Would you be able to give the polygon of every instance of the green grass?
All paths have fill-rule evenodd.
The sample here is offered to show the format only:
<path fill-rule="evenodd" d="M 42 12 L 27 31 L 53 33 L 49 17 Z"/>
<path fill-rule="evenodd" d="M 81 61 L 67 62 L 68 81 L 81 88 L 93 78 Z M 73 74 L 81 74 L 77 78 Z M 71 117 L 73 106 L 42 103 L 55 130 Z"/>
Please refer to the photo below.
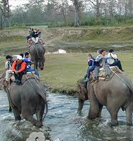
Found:
<path fill-rule="evenodd" d="M 110 28 L 99 28 L 101 27 L 97 28 L 96 27 L 93 29 L 87 29 L 87 28 L 76 34 L 71 34 L 73 35 L 69 34 L 64 36 L 64 40 L 71 41 L 71 42 L 76 41 L 80 41 L 78 42 L 85 41 L 131 41 L 133 38 L 133 29 L 132 27 Z M 78 29 L 76 30 L 81 30 L 79 29 Z"/>

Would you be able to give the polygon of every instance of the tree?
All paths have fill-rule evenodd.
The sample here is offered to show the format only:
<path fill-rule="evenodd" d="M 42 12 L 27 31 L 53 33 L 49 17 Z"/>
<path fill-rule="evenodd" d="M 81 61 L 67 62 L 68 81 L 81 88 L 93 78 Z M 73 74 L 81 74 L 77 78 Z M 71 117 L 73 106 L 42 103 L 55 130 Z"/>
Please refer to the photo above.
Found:
<path fill-rule="evenodd" d="M 89 2 L 93 5 L 95 10 L 96 10 L 96 17 L 99 18 L 100 18 L 101 15 L 100 10 L 102 2 L 102 0 L 86 0 Z"/>
<path fill-rule="evenodd" d="M 68 6 L 69 8 L 68 1 L 66 0 L 61 0 L 61 4 L 59 4 L 59 8 L 60 12 L 63 17 L 63 19 L 66 26 L 67 23 L 67 18 L 66 18 L 68 11 Z"/>
<path fill-rule="evenodd" d="M 79 27 L 80 23 L 79 17 L 80 9 L 82 6 L 82 1 L 80 0 L 71 0 L 73 3 L 75 10 L 75 27 Z"/>
<path fill-rule="evenodd" d="M 0 4 L 0 8 L 2 16 L 1 14 L 1 22 L 3 19 L 4 26 L 7 27 L 5 26 L 10 26 L 11 25 L 10 20 L 10 15 L 11 17 L 10 13 L 9 0 L 2 0 Z M 2 25 L 1 23 L 1 27 L 2 29 Z"/>

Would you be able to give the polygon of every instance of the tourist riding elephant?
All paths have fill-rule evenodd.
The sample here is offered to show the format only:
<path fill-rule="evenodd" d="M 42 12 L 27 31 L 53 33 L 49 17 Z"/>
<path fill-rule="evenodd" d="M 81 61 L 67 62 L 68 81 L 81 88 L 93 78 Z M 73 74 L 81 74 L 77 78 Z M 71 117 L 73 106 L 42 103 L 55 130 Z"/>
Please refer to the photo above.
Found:
<path fill-rule="evenodd" d="M 43 85 L 40 81 L 35 78 L 26 78 L 22 85 L 16 85 L 13 81 L 12 83 L 8 85 L 4 84 L 5 90 L 7 92 L 10 105 L 13 111 L 15 118 L 15 120 L 21 120 L 21 115 L 20 117 L 21 113 L 23 117 L 24 118 L 29 121 L 34 125 L 37 127 L 41 127 L 42 126 L 42 122 L 47 113 L 48 109 L 48 107 L 46 97 L 46 93 L 45 89 Z M 33 118 L 33 115 L 36 114 L 37 120 Z M 44 112 L 45 110 L 45 114 Z"/>
<path fill-rule="evenodd" d="M 126 110 L 126 113 L 127 125 L 132 125 L 132 120 L 133 102 L 133 84 L 129 78 L 124 74 L 115 74 L 110 80 L 106 81 L 100 80 L 96 83 L 92 83 L 88 82 L 87 85 L 87 91 L 88 95 L 86 98 L 86 99 L 79 98 L 79 110 L 82 110 L 83 104 L 84 101 L 89 98 L 90 103 L 90 107 L 88 117 L 90 119 L 94 119 L 100 116 L 103 106 L 107 106 L 106 107 L 109 112 L 111 116 L 111 125 L 113 126 L 118 124 L 117 117 L 118 112 L 122 107 L 122 110 Z M 78 87 L 79 90 L 77 90 L 85 95 L 86 95 L 83 91 L 84 88 L 82 86 L 82 90 Z"/>
<path fill-rule="evenodd" d="M 34 63 L 34 68 L 37 69 L 38 69 L 38 66 L 42 71 L 44 67 L 45 57 L 44 59 L 45 50 L 44 46 L 42 44 L 36 43 L 38 44 L 32 44 L 29 48 L 29 52 L 31 56 L 31 61 L 35 62 Z"/>

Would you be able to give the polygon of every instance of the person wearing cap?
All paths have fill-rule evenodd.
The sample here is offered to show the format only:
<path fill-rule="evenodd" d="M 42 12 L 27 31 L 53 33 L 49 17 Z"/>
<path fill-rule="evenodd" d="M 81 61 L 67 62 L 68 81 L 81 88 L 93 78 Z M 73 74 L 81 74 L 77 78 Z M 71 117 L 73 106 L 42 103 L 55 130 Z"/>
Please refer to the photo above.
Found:
<path fill-rule="evenodd" d="M 22 77 L 24 73 L 25 75 L 26 65 L 26 64 L 23 60 L 22 56 L 18 55 L 17 54 L 17 58 L 16 61 L 13 62 L 12 67 L 12 71 L 14 72 L 15 80 L 16 84 L 20 85 L 21 83 Z"/>
<path fill-rule="evenodd" d="M 121 62 L 117 57 L 117 55 L 115 54 L 113 49 L 110 49 L 108 55 L 107 59 L 107 63 L 111 66 L 116 66 L 122 71 L 123 71 L 122 67 Z"/>
<path fill-rule="evenodd" d="M 9 82 L 9 77 L 12 72 L 12 68 L 11 70 L 12 66 L 11 68 L 13 61 L 13 59 L 11 55 L 7 55 L 6 58 L 7 61 L 5 63 L 5 68 L 6 72 L 5 79 L 8 84 Z"/>

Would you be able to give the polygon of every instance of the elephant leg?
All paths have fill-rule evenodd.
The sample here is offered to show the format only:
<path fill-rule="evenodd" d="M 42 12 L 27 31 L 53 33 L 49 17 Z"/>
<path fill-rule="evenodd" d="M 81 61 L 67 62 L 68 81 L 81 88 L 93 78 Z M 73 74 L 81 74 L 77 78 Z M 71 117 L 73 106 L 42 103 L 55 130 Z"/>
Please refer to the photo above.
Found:
<path fill-rule="evenodd" d="M 97 116 L 97 117 L 101 117 L 101 113 L 102 111 L 103 105 L 100 104 L 99 107 L 99 112 Z"/>
<path fill-rule="evenodd" d="M 114 126 L 118 125 L 117 115 L 120 108 L 121 107 L 116 108 L 118 107 L 113 107 L 117 104 L 112 104 L 114 103 L 110 104 L 110 106 L 107 106 L 107 108 L 111 116 L 111 126 Z M 111 102 L 112 101 L 108 102 L 111 103 Z"/>
<path fill-rule="evenodd" d="M 8 100 L 9 104 L 9 112 L 12 112 L 11 103 L 9 95 L 11 94 L 7 93 Z"/>
<path fill-rule="evenodd" d="M 88 118 L 92 120 L 100 116 L 101 111 L 101 107 L 100 109 L 98 105 L 90 105 L 89 113 Z"/>
<path fill-rule="evenodd" d="M 14 114 L 15 120 L 21 120 L 20 112 L 17 107 L 12 107 L 12 108 Z"/>
<path fill-rule="evenodd" d="M 43 115 L 44 113 L 45 105 L 42 103 L 41 102 L 39 109 L 36 114 L 37 120 L 41 122 L 42 122 Z"/>
<path fill-rule="evenodd" d="M 77 112 L 80 116 L 81 114 L 81 112 L 83 108 L 84 102 L 84 100 L 80 99 L 78 99 L 78 108 Z"/>
<path fill-rule="evenodd" d="M 28 114 L 26 113 L 22 113 L 23 117 L 30 122 L 35 126 L 39 128 L 42 127 L 42 122 L 39 121 L 33 118 L 33 115 Z"/>
<path fill-rule="evenodd" d="M 91 95 L 87 96 L 91 98 L 89 98 L 90 102 L 90 107 L 89 111 L 88 118 L 91 119 L 91 120 L 96 118 L 99 117 L 100 114 L 102 109 L 101 105 L 97 99 L 95 95 L 94 91 L 92 87 L 89 88 L 89 94 Z"/>
<path fill-rule="evenodd" d="M 35 60 L 34 65 L 34 69 L 37 69 L 37 64 Z"/>
<path fill-rule="evenodd" d="M 9 112 L 12 112 L 12 109 L 10 105 L 9 106 Z"/>
<path fill-rule="evenodd" d="M 127 125 L 131 126 L 132 124 L 132 113 L 133 107 L 133 103 L 131 103 L 126 109 L 126 117 Z"/>
<path fill-rule="evenodd" d="M 117 112 L 113 113 L 111 115 L 111 126 L 115 126 L 118 125 L 117 114 Z"/>
<path fill-rule="evenodd" d="M 34 69 L 38 69 L 38 63 L 35 59 L 34 62 Z"/>

